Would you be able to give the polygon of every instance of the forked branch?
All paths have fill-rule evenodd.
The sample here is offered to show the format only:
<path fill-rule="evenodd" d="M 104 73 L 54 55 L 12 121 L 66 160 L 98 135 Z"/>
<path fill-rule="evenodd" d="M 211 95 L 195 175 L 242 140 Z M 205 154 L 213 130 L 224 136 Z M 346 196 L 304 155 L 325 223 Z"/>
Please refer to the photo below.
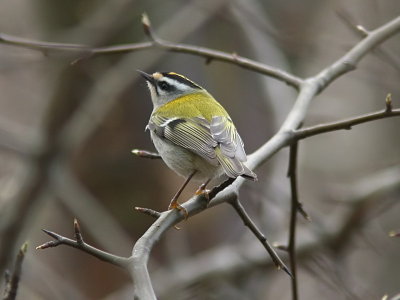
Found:
<path fill-rule="evenodd" d="M 78 221 L 75 218 L 74 222 L 74 226 L 75 240 L 70 239 L 58 234 L 48 230 L 43 229 L 43 231 L 54 239 L 36 247 L 36 249 L 45 249 L 62 245 L 66 245 L 78 249 L 91 255 L 101 260 L 123 268 L 128 268 L 129 260 L 128 258 L 117 256 L 106 252 L 96 248 L 84 242 Z"/>

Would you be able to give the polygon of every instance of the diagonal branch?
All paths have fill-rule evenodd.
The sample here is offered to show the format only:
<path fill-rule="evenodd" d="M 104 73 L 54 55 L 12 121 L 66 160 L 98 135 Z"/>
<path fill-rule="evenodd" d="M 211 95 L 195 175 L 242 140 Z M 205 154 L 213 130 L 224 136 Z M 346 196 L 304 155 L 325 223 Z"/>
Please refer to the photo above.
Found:
<path fill-rule="evenodd" d="M 142 158 L 157 159 L 161 159 L 161 157 L 158 153 L 152 152 L 145 150 L 138 149 L 134 149 L 130 152 L 135 155 Z"/>
<path fill-rule="evenodd" d="M 188 54 L 205 57 L 208 63 L 212 60 L 216 60 L 230 63 L 271 77 L 285 82 L 289 85 L 297 89 L 300 88 L 303 81 L 302 79 L 277 68 L 269 66 L 260 62 L 256 61 L 240 56 L 236 53 L 229 53 L 208 48 L 184 44 L 179 44 L 163 40 L 156 35 L 152 27 L 149 19 L 147 15 L 143 13 L 142 22 L 145 32 L 152 41 L 155 46 L 174 52 L 186 53 Z"/>
<path fill-rule="evenodd" d="M 18 288 L 21 276 L 22 270 L 22 264 L 26 254 L 28 245 L 26 241 L 21 247 L 18 252 L 14 267 L 13 273 L 10 277 L 6 278 L 6 284 L 4 293 L 2 299 L 5 300 L 15 300 L 17 295 Z"/>
<path fill-rule="evenodd" d="M 36 249 L 45 249 L 62 245 L 66 245 L 78 249 L 91 255 L 101 260 L 123 268 L 127 270 L 129 263 L 129 258 L 122 257 L 111 254 L 96 248 L 86 243 L 83 239 L 78 221 L 75 218 L 74 222 L 74 226 L 75 240 L 70 239 L 48 230 L 43 229 L 43 231 L 54 239 L 36 247 Z"/>
<path fill-rule="evenodd" d="M 259 229 L 247 213 L 238 198 L 233 199 L 235 200 L 229 202 L 238 214 L 243 221 L 245 226 L 247 226 L 262 244 L 267 251 L 270 255 L 272 260 L 277 268 L 285 271 L 292 279 L 294 275 L 284 263 L 280 258 L 273 248 L 269 243 L 267 239 L 264 235 Z"/>
<path fill-rule="evenodd" d="M 319 92 L 325 88 L 333 81 L 341 75 L 346 73 L 355 69 L 360 60 L 367 54 L 387 39 L 397 33 L 400 29 L 400 15 L 398 17 L 376 29 L 367 33 L 366 37 L 357 44 L 348 52 L 343 56 L 331 65 L 320 72 L 313 80 L 317 80 L 319 87 Z"/>
<path fill-rule="evenodd" d="M 400 116 L 400 109 L 393 109 L 389 111 L 384 110 L 366 114 L 352 118 L 347 119 L 334 122 L 330 123 L 322 124 L 300 129 L 293 131 L 293 139 L 297 141 L 303 139 L 320 134 L 340 130 L 350 130 L 353 126 L 380 119 L 393 117 Z"/>

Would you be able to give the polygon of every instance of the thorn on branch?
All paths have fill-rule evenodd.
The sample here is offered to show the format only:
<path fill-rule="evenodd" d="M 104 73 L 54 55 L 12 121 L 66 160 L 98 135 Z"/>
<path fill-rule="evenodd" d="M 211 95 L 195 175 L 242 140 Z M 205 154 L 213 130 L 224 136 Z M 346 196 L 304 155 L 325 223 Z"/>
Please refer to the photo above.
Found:
<path fill-rule="evenodd" d="M 395 230 L 389 232 L 389 237 L 400 237 L 400 231 L 393 231 Z"/>
<path fill-rule="evenodd" d="M 161 213 L 154 210 L 148 208 L 136 207 L 134 209 L 139 212 L 143 213 L 152 217 L 156 219 L 158 219 L 161 215 Z"/>
<path fill-rule="evenodd" d="M 356 29 L 361 33 L 363 34 L 361 35 L 368 36 L 369 33 L 368 30 L 366 30 L 364 26 L 360 25 L 358 25 L 357 24 Z"/>
<path fill-rule="evenodd" d="M 288 252 L 288 247 L 285 245 L 280 244 L 276 243 L 273 243 L 273 247 L 279 250 L 283 251 Z"/>
<path fill-rule="evenodd" d="M 146 35 L 153 40 L 155 40 L 150 20 L 147 14 L 143 12 L 141 22 L 142 22 L 143 28 Z"/>
<path fill-rule="evenodd" d="M 212 64 L 210 63 L 214 60 L 213 59 L 211 56 L 210 56 L 206 57 L 205 65 L 206 64 L 207 65 Z"/>
<path fill-rule="evenodd" d="M 391 93 L 388 93 L 385 100 L 386 106 L 386 107 L 385 111 L 387 112 L 391 112 L 392 110 L 392 100 Z"/>
<path fill-rule="evenodd" d="M 303 203 L 301 202 L 297 202 L 297 208 L 298 212 L 302 215 L 304 219 L 310 222 L 312 221 L 312 220 L 308 213 L 304 210 Z"/>
<path fill-rule="evenodd" d="M 161 159 L 161 157 L 158 153 L 154 152 L 147 151 L 147 150 L 134 149 L 130 151 L 132 152 L 131 153 L 139 157 L 153 159 Z"/>
<path fill-rule="evenodd" d="M 76 241 L 79 245 L 83 245 L 84 243 L 80 228 L 80 226 L 76 218 L 74 218 L 74 229 Z"/>
<path fill-rule="evenodd" d="M 59 235 L 51 231 L 44 229 L 41 230 L 53 238 L 55 239 L 53 241 L 49 241 L 43 244 L 36 247 L 37 250 L 45 249 L 49 248 L 56 247 L 61 244 L 62 244 L 62 237 Z"/>
<path fill-rule="evenodd" d="M 233 52 L 232 55 L 232 57 L 234 61 L 238 61 L 238 57 L 239 57 L 237 53 L 235 52 Z"/>

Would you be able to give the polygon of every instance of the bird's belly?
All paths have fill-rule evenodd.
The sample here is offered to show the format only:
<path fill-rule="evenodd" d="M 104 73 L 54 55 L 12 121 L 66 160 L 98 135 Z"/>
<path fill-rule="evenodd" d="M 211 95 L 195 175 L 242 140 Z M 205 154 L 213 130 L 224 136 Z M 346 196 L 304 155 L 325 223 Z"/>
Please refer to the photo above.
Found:
<path fill-rule="evenodd" d="M 175 145 L 159 137 L 155 133 L 151 132 L 151 137 L 155 147 L 168 167 L 180 175 L 186 178 L 196 170 L 193 180 L 201 181 L 203 182 L 211 178 L 217 177 L 223 174 L 223 170 L 220 164 L 213 165 L 198 155 L 189 150 L 177 145 Z"/>

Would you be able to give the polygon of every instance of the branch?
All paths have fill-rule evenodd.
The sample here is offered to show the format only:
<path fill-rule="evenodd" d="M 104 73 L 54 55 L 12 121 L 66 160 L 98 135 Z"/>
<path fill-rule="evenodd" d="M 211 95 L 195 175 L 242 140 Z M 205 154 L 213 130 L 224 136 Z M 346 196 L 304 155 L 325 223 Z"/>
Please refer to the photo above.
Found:
<path fill-rule="evenodd" d="M 346 11 L 342 9 L 337 11 L 337 14 L 342 20 L 347 27 L 359 37 L 362 38 L 367 37 L 370 32 L 362 26 L 360 25 L 356 25 L 356 23 L 350 15 L 350 14 L 346 12 Z M 380 48 L 376 48 L 375 50 L 374 48 L 374 54 L 388 65 L 393 68 L 398 72 L 400 72 L 400 67 L 399 62 L 396 56 L 384 49 Z"/>
<path fill-rule="evenodd" d="M 289 253 L 290 262 L 293 275 L 291 280 L 292 286 L 292 299 L 297 300 L 298 298 L 297 268 L 296 255 L 296 225 L 297 213 L 300 207 L 298 198 L 297 177 L 297 163 L 298 143 L 296 142 L 290 146 L 290 154 L 289 161 L 288 176 L 290 180 L 291 194 L 291 209 L 289 229 L 288 254 Z"/>
<path fill-rule="evenodd" d="M 355 69 L 360 60 L 367 54 L 388 38 L 397 33 L 400 29 L 400 16 L 372 31 L 365 32 L 367 36 L 346 54 L 330 66 L 325 69 L 313 78 L 319 82 L 319 92 L 325 88 L 333 81 L 341 75 Z"/>
<path fill-rule="evenodd" d="M 210 49 L 209 48 L 171 42 L 160 39 L 154 33 L 147 15 L 143 14 L 142 23 L 145 29 L 145 32 L 151 40 L 150 42 L 136 43 L 102 47 L 91 47 L 86 45 L 37 41 L 18 37 L 2 33 L 0 33 L 0 42 L 11 45 L 42 51 L 46 53 L 50 51 L 65 52 L 72 52 L 78 54 L 78 58 L 75 62 L 83 58 L 88 58 L 95 55 L 114 54 L 132 52 L 144 50 L 156 47 L 161 48 L 173 52 L 185 53 L 206 58 L 207 62 L 214 60 L 230 63 L 274 78 L 284 82 L 298 90 L 303 81 L 302 79 L 277 68 L 240 56 L 235 53 L 231 53 Z"/>
<path fill-rule="evenodd" d="M 280 129 L 270 140 L 263 145 L 255 152 L 248 156 L 248 166 L 253 169 L 259 166 L 269 159 L 275 153 L 292 142 L 292 132 L 300 126 L 304 119 L 309 106 L 313 98 L 326 87 L 333 80 L 351 69 L 345 69 L 349 60 L 354 67 L 361 58 L 365 55 L 373 48 L 397 32 L 400 28 L 400 17 L 394 20 L 370 33 L 371 34 L 353 48 L 333 65 L 328 67 L 316 76 L 305 81 L 301 85 L 298 97 L 294 105 Z M 133 258 L 134 266 L 131 270 L 131 274 L 135 282 L 136 294 L 139 298 L 148 299 L 156 299 L 150 278 L 147 268 L 147 263 L 151 249 L 165 231 L 176 224 L 184 218 L 178 211 L 169 211 L 163 213 L 137 242 L 134 247 L 133 252 Z M 228 187 L 218 194 L 210 201 L 209 206 L 217 205 L 224 202 L 233 201 L 237 196 L 238 191 L 243 183 L 245 179 L 239 178 Z M 198 213 L 204 210 L 204 206 L 198 202 L 199 197 L 193 197 L 182 205 L 187 211 L 190 216 Z"/>
<path fill-rule="evenodd" d="M 372 121 L 380 119 L 393 117 L 400 116 L 400 109 L 393 109 L 389 110 L 385 109 L 385 110 L 375 112 L 366 114 L 356 117 L 334 122 L 309 127 L 293 131 L 293 139 L 297 141 L 303 139 L 320 134 L 333 131 L 342 130 L 350 130 L 353 126 Z"/>
<path fill-rule="evenodd" d="M 361 41 L 348 52 L 334 63 L 323 70 L 315 76 L 305 80 L 301 86 L 300 91 L 295 103 L 278 132 L 255 152 L 248 157 L 248 164 L 250 168 L 254 168 L 262 164 L 266 161 L 282 148 L 289 145 L 295 140 L 292 132 L 299 128 L 303 121 L 313 98 L 322 91 L 333 81 L 341 75 L 354 69 L 360 60 L 373 49 L 387 39 L 391 37 L 400 30 L 400 17 L 398 17 L 369 33 L 367 37 Z"/>
<path fill-rule="evenodd" d="M 170 210 L 161 213 L 157 219 L 135 244 L 132 251 L 132 263 L 130 267 L 130 273 L 135 283 L 135 296 L 139 299 L 156 299 L 154 291 L 147 267 L 147 263 L 153 246 L 168 229 L 176 225 L 186 217 L 180 212 L 176 210 Z M 182 205 L 187 212 L 189 217 L 190 216 L 197 214 L 216 204 L 215 199 L 224 202 L 233 201 L 237 194 L 231 191 L 239 180 L 230 178 L 218 186 L 213 188 L 208 195 L 208 199 L 203 195 L 195 196 L 184 203 Z"/>
<path fill-rule="evenodd" d="M 229 202 L 238 214 L 243 221 L 245 226 L 247 226 L 262 244 L 269 254 L 276 267 L 285 271 L 289 276 L 293 278 L 295 276 L 283 262 L 273 248 L 269 243 L 267 239 L 259 229 L 247 213 L 237 197 L 233 201 Z"/>
<path fill-rule="evenodd" d="M 153 159 L 161 159 L 161 156 L 157 153 L 144 150 L 137 149 L 133 149 L 131 152 L 135 155 L 139 157 Z"/>
<path fill-rule="evenodd" d="M 161 213 L 154 210 L 148 208 L 138 207 L 134 207 L 135 210 L 142 213 L 152 217 L 155 219 L 158 219 L 161 215 Z"/>
<path fill-rule="evenodd" d="M 380 203 L 384 196 L 397 190 L 400 185 L 400 170 L 398 166 L 380 171 L 351 184 L 351 190 L 337 197 L 342 199 L 342 205 L 352 204 L 348 213 L 333 222 L 324 219 L 311 237 L 308 230 L 306 235 L 302 235 L 303 231 L 297 234 L 302 237 L 297 244 L 297 258 L 302 261 L 315 258 L 317 253 L 328 248 L 335 254 L 348 244 L 353 232 L 357 232 L 362 224 L 361 222 L 354 222 L 354 218 L 364 218 L 377 209 L 375 205 L 371 205 L 371 201 L 375 201 L 376 204 Z M 155 286 L 157 285 L 160 299 L 169 294 L 174 295 L 174 291 L 183 287 L 197 285 L 203 281 L 221 277 L 225 280 L 248 277 L 251 272 L 258 274 L 259 270 L 273 269 L 275 265 L 272 260 L 265 257 L 264 252 L 255 247 L 255 242 L 252 243 L 226 246 L 217 248 L 177 262 L 175 265 L 156 271 L 154 275 Z M 168 277 L 172 269 L 177 271 L 174 277 Z"/>
<path fill-rule="evenodd" d="M 70 239 L 48 230 L 43 229 L 43 231 L 54 239 L 36 247 L 36 249 L 45 249 L 62 245 L 66 245 L 78 249 L 91 255 L 101 260 L 126 269 L 128 268 L 129 258 L 122 257 L 114 255 L 98 249 L 84 242 L 78 221 L 75 218 L 74 223 L 75 240 Z"/>
<path fill-rule="evenodd" d="M 186 53 L 188 54 L 205 57 L 208 63 L 212 60 L 216 60 L 230 63 L 274 78 L 285 82 L 289 85 L 297 89 L 300 88 L 303 81 L 302 79 L 277 68 L 272 67 L 262 63 L 240 56 L 235 53 L 229 53 L 202 47 L 184 44 L 178 44 L 163 40 L 156 35 L 151 25 L 151 23 L 147 15 L 143 13 L 142 19 L 142 23 L 144 27 L 144 31 L 154 44 L 155 46 L 174 52 Z"/>
<path fill-rule="evenodd" d="M 23 260 L 24 260 L 28 245 L 26 241 L 21 247 L 18 252 L 18 254 L 15 262 L 14 269 L 12 276 L 6 279 L 6 285 L 3 297 L 2 299 L 5 300 L 12 300 L 16 299 L 19 283 L 21 277 L 22 267 Z"/>

